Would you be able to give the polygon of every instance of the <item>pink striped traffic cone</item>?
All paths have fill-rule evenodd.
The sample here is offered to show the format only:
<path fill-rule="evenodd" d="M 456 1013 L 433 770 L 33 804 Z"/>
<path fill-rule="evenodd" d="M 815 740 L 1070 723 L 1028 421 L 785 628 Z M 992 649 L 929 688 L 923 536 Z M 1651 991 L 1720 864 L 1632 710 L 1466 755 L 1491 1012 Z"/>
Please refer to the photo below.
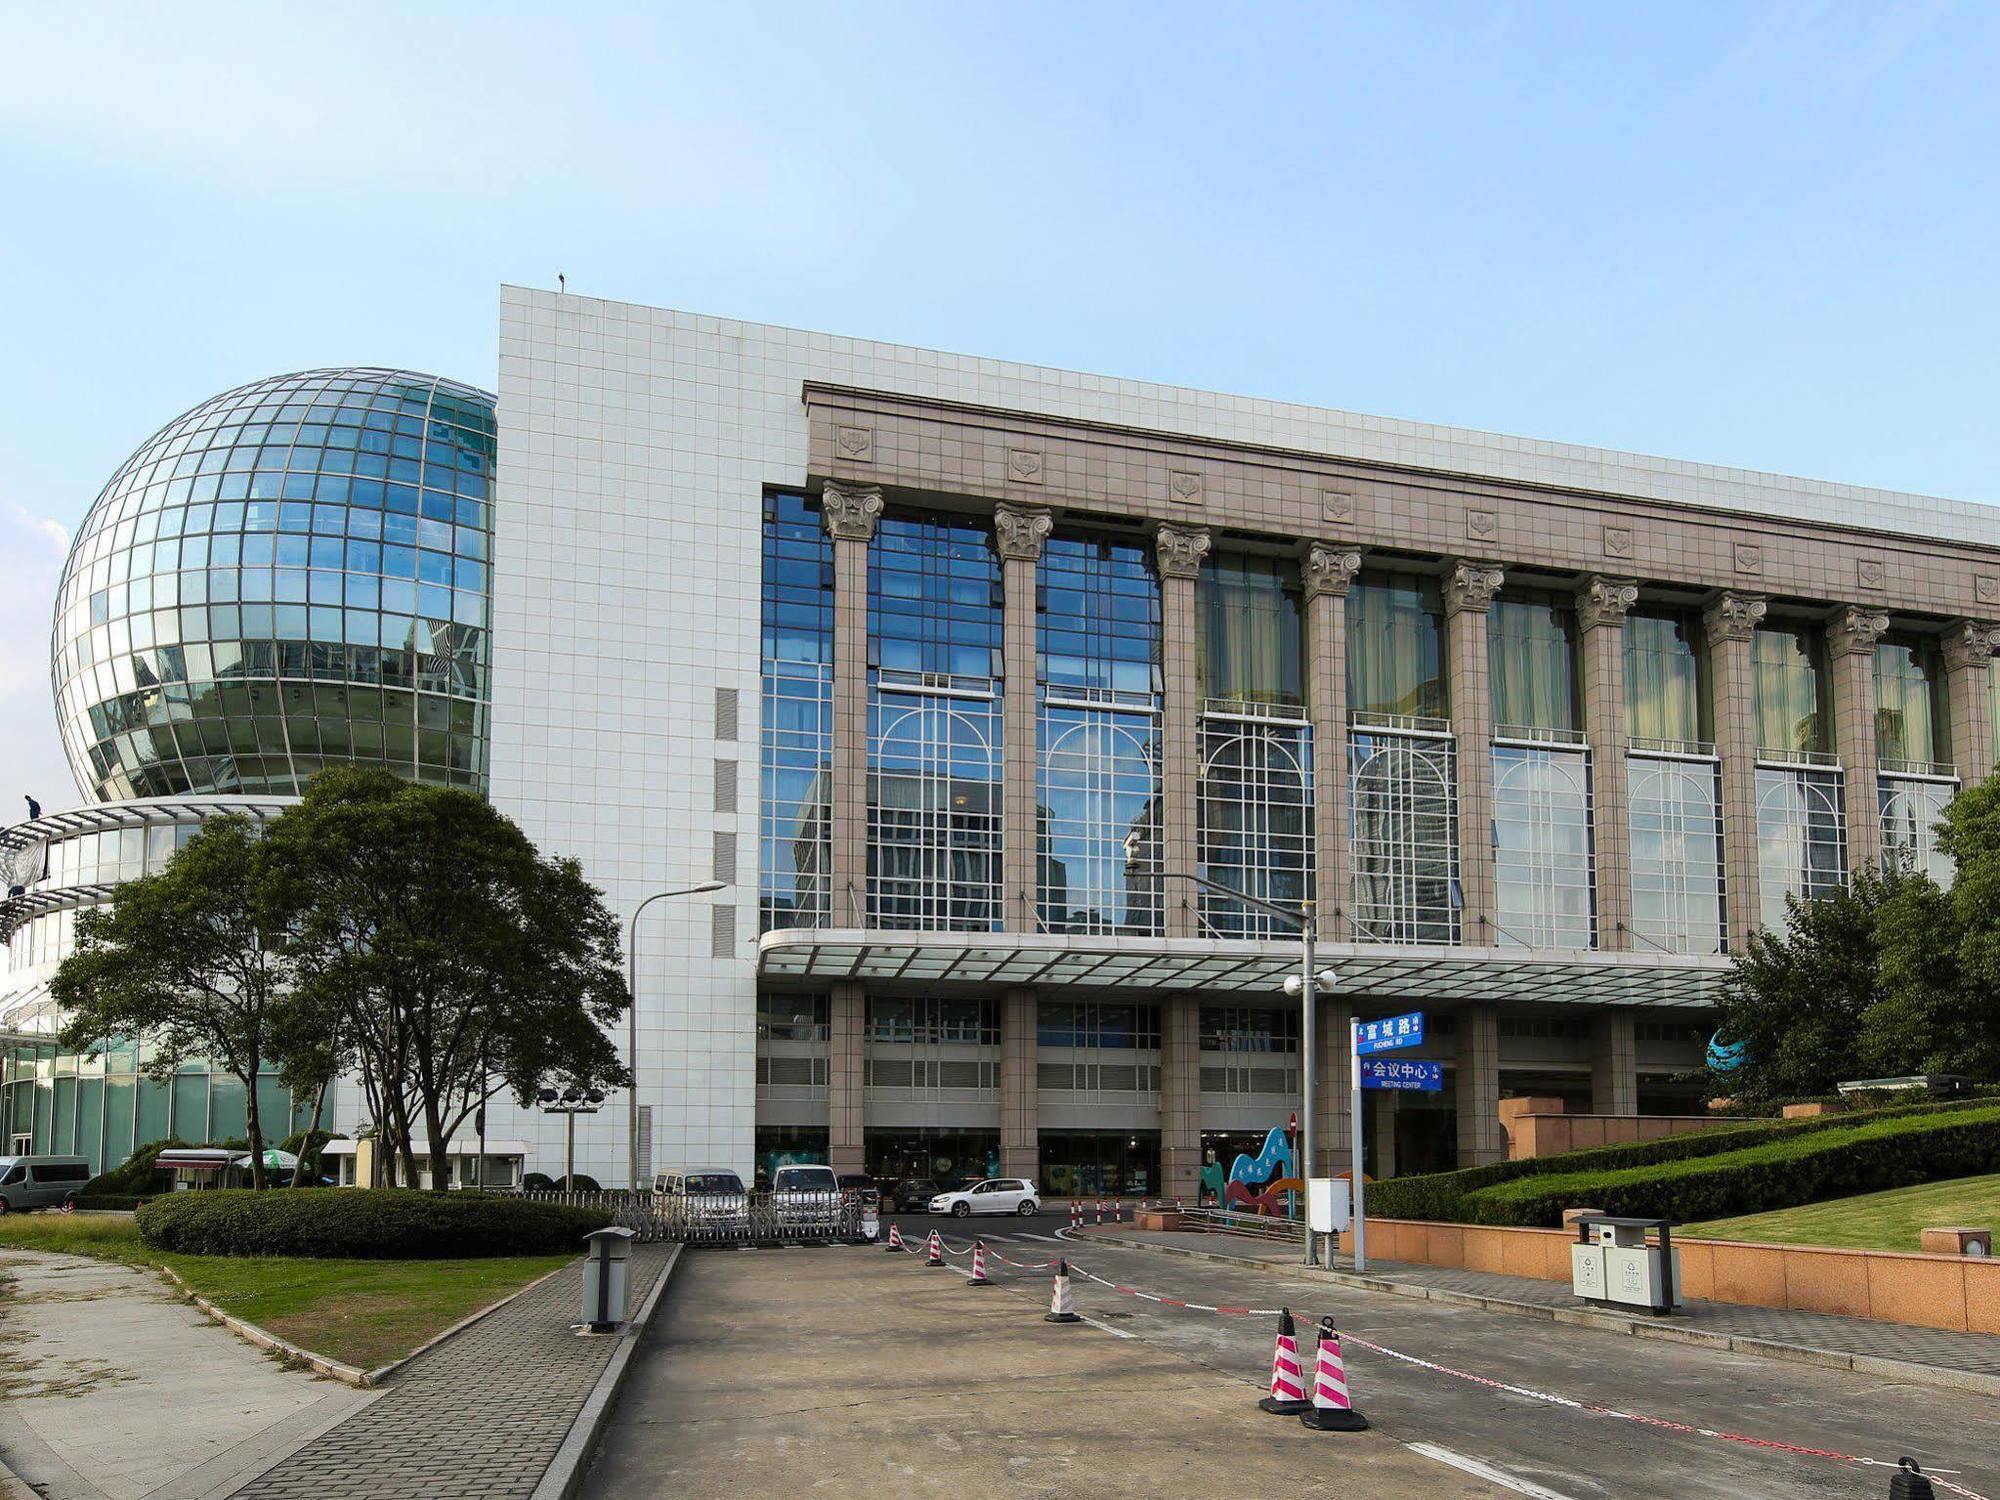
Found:
<path fill-rule="evenodd" d="M 1281 1309 L 1276 1334 L 1269 1394 L 1259 1402 L 1260 1409 L 1271 1414 L 1302 1416 L 1312 1409 L 1312 1403 L 1306 1399 L 1296 1340 L 1294 1321 L 1288 1309 Z"/>
<path fill-rule="evenodd" d="M 1368 1430 L 1369 1422 L 1351 1405 L 1337 1333 L 1330 1317 L 1321 1320 L 1310 1409 L 1300 1415 L 1301 1424 L 1319 1431 L 1348 1432 Z"/>
<path fill-rule="evenodd" d="M 1054 1279 L 1050 1313 L 1044 1314 L 1044 1320 L 1052 1323 L 1071 1324 L 1082 1322 L 1080 1316 L 1075 1312 L 1066 1259 L 1059 1259 Z"/>
<path fill-rule="evenodd" d="M 904 1244 L 900 1232 L 900 1226 L 891 1222 L 886 1250 L 891 1253 L 906 1252 L 907 1248 Z"/>
<path fill-rule="evenodd" d="M 1095 1225 L 1101 1227 L 1104 1221 L 1104 1201 L 1100 1197 L 1095 1203 Z"/>
<path fill-rule="evenodd" d="M 1072 1201 L 1070 1208 L 1070 1228 L 1077 1229 L 1082 1227 L 1083 1216 L 1082 1205 L 1078 1202 Z"/>
<path fill-rule="evenodd" d="M 943 1267 L 946 1263 L 940 1233 L 934 1229 L 930 1232 L 927 1248 L 927 1259 L 925 1263 L 927 1267 Z"/>
<path fill-rule="evenodd" d="M 986 1275 L 986 1249 L 982 1240 L 974 1240 L 971 1275 L 966 1282 L 967 1286 L 987 1286 L 995 1284 Z"/>

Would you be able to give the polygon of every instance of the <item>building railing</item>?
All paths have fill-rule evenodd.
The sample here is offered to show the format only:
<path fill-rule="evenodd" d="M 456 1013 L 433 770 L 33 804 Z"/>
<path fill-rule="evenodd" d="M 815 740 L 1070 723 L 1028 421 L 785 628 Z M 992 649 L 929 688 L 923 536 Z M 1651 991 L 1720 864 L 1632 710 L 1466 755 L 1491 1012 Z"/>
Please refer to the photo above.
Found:
<path fill-rule="evenodd" d="M 1588 744 L 1584 731 L 1578 729 L 1502 724 L 1494 727 L 1492 737 L 1493 743 L 1542 747 L 1583 748 Z"/>
<path fill-rule="evenodd" d="M 1451 738 L 1454 733 L 1450 719 L 1440 717 L 1356 710 L 1349 713 L 1350 728 L 1355 733 L 1395 733 L 1426 737 Z"/>
<path fill-rule="evenodd" d="M 1837 753 L 1778 747 L 1759 747 L 1757 754 L 1757 763 L 1774 767 L 1813 767 L 1839 770 L 1842 765 Z"/>
<path fill-rule="evenodd" d="M 1628 752 L 1635 755 L 1688 759 L 1718 760 L 1715 744 L 1710 741 L 1688 740 L 1643 736 L 1631 736 L 1628 740 Z"/>
<path fill-rule="evenodd" d="M 1958 782 L 1956 764 L 1898 758 L 1884 757 L 1879 763 L 1880 774 L 1918 780 Z"/>
<path fill-rule="evenodd" d="M 1241 700 L 1212 698 L 1203 700 L 1202 717 L 1247 720 L 1257 722 L 1309 723 L 1309 715 L 1303 705 L 1281 704 Z"/>

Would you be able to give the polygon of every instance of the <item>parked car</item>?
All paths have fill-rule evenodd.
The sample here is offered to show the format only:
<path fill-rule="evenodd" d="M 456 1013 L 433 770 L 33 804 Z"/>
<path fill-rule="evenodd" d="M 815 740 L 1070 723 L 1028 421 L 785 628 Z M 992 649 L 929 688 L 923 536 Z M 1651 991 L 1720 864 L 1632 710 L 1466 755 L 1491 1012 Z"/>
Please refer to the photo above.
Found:
<path fill-rule="evenodd" d="M 91 1177 L 88 1160 L 80 1156 L 0 1156 L 0 1213 L 37 1209 L 59 1208 L 73 1201 Z"/>
<path fill-rule="evenodd" d="M 927 1211 L 932 1199 L 940 1192 L 939 1184 L 932 1179 L 912 1178 L 899 1181 L 893 1189 L 893 1207 L 895 1211 L 905 1213 L 917 1213 Z"/>
<path fill-rule="evenodd" d="M 843 1217 L 844 1196 L 838 1176 L 826 1165 L 791 1164 L 779 1167 L 773 1177 L 771 1195 L 780 1229 L 807 1229 L 825 1231 L 837 1229 Z"/>
<path fill-rule="evenodd" d="M 927 1205 L 931 1213 L 947 1213 L 955 1217 L 965 1217 L 974 1214 L 1017 1214 L 1025 1218 L 1040 1211 L 1040 1199 L 1033 1183 L 1024 1179 L 992 1178 L 976 1183 L 961 1191 L 936 1194 Z"/>
<path fill-rule="evenodd" d="M 749 1198 L 739 1173 L 725 1169 L 705 1169 L 700 1171 L 659 1173 L 654 1179 L 654 1190 L 666 1212 L 685 1215 L 688 1226 L 697 1233 L 740 1233 L 749 1227 Z"/>
<path fill-rule="evenodd" d="M 839 1174 L 838 1184 L 843 1193 L 851 1195 L 864 1205 L 880 1205 L 882 1195 L 874 1179 L 866 1174 Z"/>

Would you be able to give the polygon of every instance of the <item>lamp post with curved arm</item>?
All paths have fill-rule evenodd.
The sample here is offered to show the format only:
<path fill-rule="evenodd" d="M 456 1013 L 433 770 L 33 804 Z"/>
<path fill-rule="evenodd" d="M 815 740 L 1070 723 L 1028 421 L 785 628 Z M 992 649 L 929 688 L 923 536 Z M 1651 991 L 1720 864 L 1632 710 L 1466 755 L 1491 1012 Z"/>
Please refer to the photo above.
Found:
<path fill-rule="evenodd" d="M 628 1186 L 635 1191 L 639 1188 L 637 1169 L 639 1133 L 637 1028 L 636 933 L 639 917 L 650 904 L 664 899 L 716 892 L 728 888 L 723 881 L 709 881 L 687 887 L 658 891 L 643 898 L 634 909 L 628 925 L 627 957 L 628 963 L 628 1064 L 631 1074 L 628 1101 Z"/>

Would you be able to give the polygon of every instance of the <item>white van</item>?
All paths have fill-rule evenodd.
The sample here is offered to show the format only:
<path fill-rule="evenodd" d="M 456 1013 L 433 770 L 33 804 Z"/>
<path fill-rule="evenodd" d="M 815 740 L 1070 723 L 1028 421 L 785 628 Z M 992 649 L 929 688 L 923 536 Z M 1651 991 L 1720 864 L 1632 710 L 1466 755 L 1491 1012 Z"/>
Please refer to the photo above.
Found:
<path fill-rule="evenodd" d="M 92 1176 L 87 1158 L 79 1156 L 20 1156 L 0 1156 L 0 1213 L 38 1209 L 61 1208 L 72 1202 Z"/>

